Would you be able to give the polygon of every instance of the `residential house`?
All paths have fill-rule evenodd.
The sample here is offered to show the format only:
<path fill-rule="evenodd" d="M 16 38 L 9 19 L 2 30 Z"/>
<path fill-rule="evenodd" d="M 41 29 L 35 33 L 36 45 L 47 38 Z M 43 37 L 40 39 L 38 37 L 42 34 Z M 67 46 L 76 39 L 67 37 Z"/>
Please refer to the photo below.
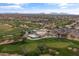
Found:
<path fill-rule="evenodd" d="M 68 39 L 73 40 L 78 40 L 79 42 L 79 30 L 75 29 L 72 29 L 71 31 L 67 36 Z"/>
<path fill-rule="evenodd" d="M 66 38 L 71 29 L 67 28 L 59 28 L 58 30 L 57 28 L 55 32 L 57 33 L 57 38 Z"/>

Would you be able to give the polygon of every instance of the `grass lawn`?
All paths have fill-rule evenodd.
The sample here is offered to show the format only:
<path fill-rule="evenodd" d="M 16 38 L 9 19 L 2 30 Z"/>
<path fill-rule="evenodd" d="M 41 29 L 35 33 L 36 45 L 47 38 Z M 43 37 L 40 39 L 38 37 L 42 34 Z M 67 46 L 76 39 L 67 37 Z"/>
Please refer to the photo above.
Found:
<path fill-rule="evenodd" d="M 0 31 L 9 31 L 13 29 L 11 25 L 7 24 L 1 24 L 0 22 Z"/>
<path fill-rule="evenodd" d="M 45 38 L 47 39 L 39 40 L 35 40 L 31 41 L 33 40 L 28 40 L 24 43 L 25 42 L 20 42 L 12 44 L 5 45 L 1 45 L 0 48 L 0 52 L 7 53 L 5 52 L 10 53 L 20 53 L 24 52 L 25 54 L 25 52 L 38 51 L 37 48 L 38 45 L 43 44 L 44 44 L 49 47 L 55 49 L 61 53 L 58 55 L 77 55 L 75 54 L 79 55 L 79 54 L 75 53 L 74 53 L 66 48 L 70 47 L 68 46 L 75 47 L 79 48 L 79 46 L 78 42 L 74 41 L 61 39 L 51 38 Z"/>

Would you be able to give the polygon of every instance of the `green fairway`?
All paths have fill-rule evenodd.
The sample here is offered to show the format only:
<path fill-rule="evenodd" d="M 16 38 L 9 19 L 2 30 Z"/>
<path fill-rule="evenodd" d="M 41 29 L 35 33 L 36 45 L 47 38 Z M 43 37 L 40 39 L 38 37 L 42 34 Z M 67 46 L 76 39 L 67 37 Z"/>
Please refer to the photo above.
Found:
<path fill-rule="evenodd" d="M 51 48 L 52 50 L 54 50 L 54 52 L 51 53 L 55 53 L 55 51 L 59 51 L 60 53 L 59 55 L 79 55 L 77 51 L 76 53 L 71 50 L 69 50 L 66 48 L 71 47 L 74 48 L 74 47 L 79 48 L 79 45 L 78 42 L 75 41 L 65 40 L 64 39 L 57 39 L 57 38 L 45 38 L 46 39 L 36 40 L 34 41 L 34 40 L 32 41 L 32 40 L 26 40 L 26 42 L 17 42 L 18 43 L 8 44 L 8 45 L 2 45 L 0 46 L 0 52 L 5 53 L 7 52 L 7 53 L 18 53 L 18 54 L 22 54 L 23 55 L 23 54 L 27 54 L 27 55 L 37 55 L 38 53 L 39 55 L 41 54 L 42 55 L 40 52 L 38 48 L 38 46 L 42 46 L 45 47 L 46 46 L 47 48 L 44 49 L 48 49 Z M 46 54 L 48 53 L 49 54 L 47 51 Z M 42 45 L 41 45 L 42 44 Z M 40 54 L 39 53 L 40 53 Z M 44 54 L 45 54 L 45 53 Z"/>

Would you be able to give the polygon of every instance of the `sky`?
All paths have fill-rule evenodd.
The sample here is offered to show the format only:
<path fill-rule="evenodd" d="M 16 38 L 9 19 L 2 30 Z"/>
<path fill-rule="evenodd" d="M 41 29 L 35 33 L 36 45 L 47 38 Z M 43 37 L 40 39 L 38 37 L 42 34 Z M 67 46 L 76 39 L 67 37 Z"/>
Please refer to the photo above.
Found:
<path fill-rule="evenodd" d="M 3 2 L 5 3 L 0 3 L 0 13 L 48 13 L 46 14 L 53 13 L 64 13 L 75 14 L 79 14 L 79 3 L 10 3 L 6 2 L 8 3 Z M 18 0 L 18 1 L 19 1 L 20 0 Z"/>

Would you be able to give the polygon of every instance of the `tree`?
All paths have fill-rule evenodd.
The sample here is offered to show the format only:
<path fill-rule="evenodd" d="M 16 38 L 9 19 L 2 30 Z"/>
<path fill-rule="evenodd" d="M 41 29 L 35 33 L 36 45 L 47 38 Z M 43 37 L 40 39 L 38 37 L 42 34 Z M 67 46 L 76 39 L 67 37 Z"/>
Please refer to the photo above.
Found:
<path fill-rule="evenodd" d="M 23 45 L 24 46 L 20 46 L 20 50 L 22 55 L 26 55 L 27 53 L 27 48 Z"/>
<path fill-rule="evenodd" d="M 48 47 L 44 44 L 42 43 L 38 45 L 38 49 L 41 51 L 41 55 L 42 54 L 48 53 Z"/>
<path fill-rule="evenodd" d="M 25 43 L 26 43 L 27 39 L 28 38 L 23 37 L 25 38 L 22 38 L 22 42 Z"/>

